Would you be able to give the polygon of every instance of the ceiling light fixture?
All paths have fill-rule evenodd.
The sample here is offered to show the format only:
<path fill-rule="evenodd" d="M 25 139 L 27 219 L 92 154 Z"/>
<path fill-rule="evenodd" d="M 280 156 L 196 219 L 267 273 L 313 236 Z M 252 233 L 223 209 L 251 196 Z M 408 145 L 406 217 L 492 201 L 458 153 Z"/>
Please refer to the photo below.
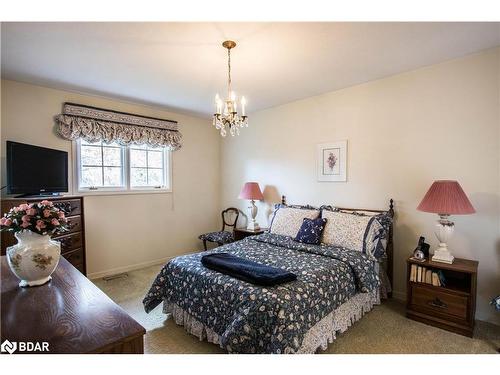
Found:
<path fill-rule="evenodd" d="M 228 82 L 227 97 L 223 102 L 217 93 L 215 97 L 215 104 L 216 110 L 213 119 L 213 125 L 219 130 L 222 137 L 226 136 L 228 130 L 231 136 L 239 135 L 241 127 L 248 127 L 248 118 L 245 114 L 246 100 L 243 96 L 240 101 L 241 105 L 241 115 L 238 114 L 237 107 L 236 95 L 234 91 L 232 91 L 231 84 L 231 49 L 235 47 L 236 43 L 230 40 L 222 42 L 222 46 L 228 50 Z"/>

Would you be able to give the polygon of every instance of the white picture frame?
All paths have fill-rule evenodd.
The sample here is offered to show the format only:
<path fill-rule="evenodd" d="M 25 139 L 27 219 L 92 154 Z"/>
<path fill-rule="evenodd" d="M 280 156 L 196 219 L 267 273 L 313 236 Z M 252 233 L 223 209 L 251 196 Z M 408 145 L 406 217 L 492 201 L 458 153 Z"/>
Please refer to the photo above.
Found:
<path fill-rule="evenodd" d="M 343 182 L 347 181 L 347 140 L 343 140 L 339 141 L 326 143 L 317 144 L 317 179 L 321 182 Z"/>

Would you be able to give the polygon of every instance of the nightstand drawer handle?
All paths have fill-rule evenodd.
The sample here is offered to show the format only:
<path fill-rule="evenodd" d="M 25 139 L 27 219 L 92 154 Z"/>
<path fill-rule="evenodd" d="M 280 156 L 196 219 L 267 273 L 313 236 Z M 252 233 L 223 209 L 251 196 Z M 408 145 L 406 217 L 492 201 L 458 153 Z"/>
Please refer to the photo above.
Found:
<path fill-rule="evenodd" d="M 437 297 L 433 300 L 428 302 L 429 305 L 433 307 L 441 308 L 445 309 L 449 306 L 447 304 L 442 301 L 438 298 Z"/>

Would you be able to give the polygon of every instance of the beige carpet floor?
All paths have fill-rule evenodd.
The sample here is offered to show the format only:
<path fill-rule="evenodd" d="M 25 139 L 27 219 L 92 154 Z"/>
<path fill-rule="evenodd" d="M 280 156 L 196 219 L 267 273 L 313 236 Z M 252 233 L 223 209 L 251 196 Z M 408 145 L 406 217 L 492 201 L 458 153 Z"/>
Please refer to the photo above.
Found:
<path fill-rule="evenodd" d="M 500 347 L 500 327 L 486 322 L 477 321 L 474 338 L 465 337 L 407 319 L 404 314 L 405 310 L 404 304 L 394 299 L 376 307 L 355 324 L 346 332 L 337 336 L 337 340 L 329 346 L 325 353 L 443 353 L 496 353 L 496 348 Z M 102 279 L 93 280 L 107 295 L 123 308 L 135 319 L 146 328 L 145 353 L 225 353 L 218 346 L 202 341 L 184 331 L 183 327 L 177 325 L 162 312 L 160 305 L 148 315 L 144 312 L 141 301 L 161 267 L 157 265 L 128 273 L 128 277 L 106 281 Z"/>

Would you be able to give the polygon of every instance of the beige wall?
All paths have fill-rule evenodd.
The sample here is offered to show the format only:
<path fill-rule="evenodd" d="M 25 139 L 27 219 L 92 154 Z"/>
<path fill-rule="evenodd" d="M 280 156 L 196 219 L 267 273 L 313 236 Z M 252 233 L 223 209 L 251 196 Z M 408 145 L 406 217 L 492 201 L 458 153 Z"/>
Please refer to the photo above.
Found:
<path fill-rule="evenodd" d="M 184 137 L 184 147 L 179 151 L 173 152 L 173 193 L 105 196 L 88 196 L 84 199 L 86 220 L 87 268 L 91 276 L 115 273 L 168 258 L 176 255 L 201 249 L 201 243 L 196 237 L 201 233 L 217 229 L 219 225 L 220 141 L 209 120 L 164 111 L 159 109 L 64 91 L 57 90 L 6 80 L 2 80 L 1 137 L 3 147 L 5 140 L 17 141 L 65 150 L 71 154 L 72 143 L 55 136 L 53 116 L 60 113 L 63 102 L 67 101 L 145 115 L 176 120 Z M 2 146 L 2 186 L 5 185 L 5 152 Z"/>
<path fill-rule="evenodd" d="M 478 212 L 474 215 L 453 217 L 456 223 L 455 235 L 449 244 L 455 256 L 480 260 L 479 274 L 477 318 L 500 323 L 499 316 L 487 302 L 500 292 L 500 220 L 499 203 L 500 185 L 499 107 L 500 51 L 496 49 L 479 54 L 310 98 L 251 114 L 249 127 L 239 137 L 225 139 L 222 144 L 222 206 L 237 205 L 244 210 L 246 203 L 235 199 L 244 181 L 258 180 L 268 199 L 275 200 L 282 194 L 287 195 L 289 203 L 333 204 L 350 207 L 386 208 L 390 197 L 396 201 L 395 246 L 395 296 L 404 299 L 405 287 L 405 260 L 415 248 L 419 235 L 423 234 L 434 248 L 437 242 L 433 234 L 434 215 L 416 211 L 416 207 L 434 179 L 458 179 Z M 316 143 L 348 139 L 348 181 L 344 183 L 316 182 Z M 261 225 L 266 223 L 269 206 L 261 202 L 259 217 Z"/>

